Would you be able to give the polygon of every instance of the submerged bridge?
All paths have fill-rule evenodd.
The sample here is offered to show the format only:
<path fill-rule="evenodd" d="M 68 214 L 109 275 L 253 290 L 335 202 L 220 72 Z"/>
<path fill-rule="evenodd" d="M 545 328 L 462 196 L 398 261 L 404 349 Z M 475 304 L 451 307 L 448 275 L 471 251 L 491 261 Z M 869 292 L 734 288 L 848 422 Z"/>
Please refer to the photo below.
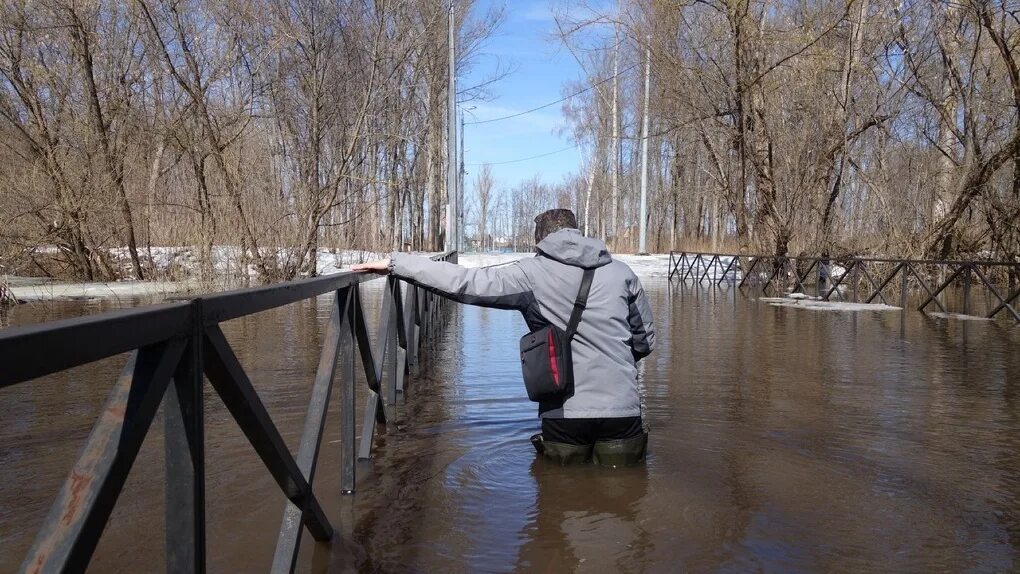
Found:
<path fill-rule="evenodd" d="M 359 287 L 375 275 L 349 272 L 280 284 L 225 292 L 192 299 L 0 331 L 0 389 L 119 354 L 131 353 L 59 494 L 20 569 L 25 572 L 78 572 L 86 570 L 160 405 L 165 409 L 165 477 L 166 571 L 171 572 L 205 572 L 207 550 L 203 387 L 207 379 L 287 499 L 271 571 L 293 572 L 304 528 L 318 541 L 332 540 L 335 531 L 312 489 L 333 383 L 339 382 L 341 468 L 339 490 L 348 495 L 355 491 L 355 459 L 371 457 L 376 429 L 393 420 L 393 408 L 401 400 L 411 369 L 423 359 L 419 352 L 441 326 L 450 303 L 424 290 L 387 277 L 375 338 L 368 331 Z M 327 294 L 332 298 L 331 313 L 319 359 L 298 453 L 291 453 L 221 328 L 220 323 Z M 355 353 L 359 354 L 367 384 L 360 442 L 356 445 Z M 433 259 L 457 262 L 456 251 Z"/>
<path fill-rule="evenodd" d="M 874 258 L 835 258 L 812 256 L 800 257 L 726 254 L 680 251 L 671 251 L 668 278 L 686 283 L 720 285 L 728 281 L 764 293 L 784 294 L 789 290 L 808 294 L 813 286 L 817 298 L 823 301 L 834 301 L 894 304 L 906 309 L 912 293 L 922 296 L 917 310 L 923 312 L 955 313 L 992 319 L 1003 312 L 1020 323 L 1020 315 L 1015 305 L 1020 296 L 1020 262 L 998 261 L 957 261 Z M 956 286 L 960 292 L 954 303 L 946 303 L 944 295 Z"/>

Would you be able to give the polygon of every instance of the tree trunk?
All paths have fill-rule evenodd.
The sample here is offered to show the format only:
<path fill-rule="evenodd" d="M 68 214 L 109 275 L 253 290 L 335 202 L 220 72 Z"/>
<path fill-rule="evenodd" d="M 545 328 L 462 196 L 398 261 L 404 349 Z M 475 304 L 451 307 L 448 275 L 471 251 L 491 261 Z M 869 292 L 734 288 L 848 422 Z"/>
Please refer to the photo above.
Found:
<path fill-rule="evenodd" d="M 123 166 L 114 156 L 109 136 L 109 127 L 100 103 L 95 76 L 92 51 L 89 33 L 76 11 L 72 7 L 69 11 L 73 22 L 71 32 L 83 69 L 93 126 L 99 141 L 106 168 L 116 193 L 121 216 L 125 227 L 125 237 L 135 277 L 140 280 L 145 279 L 139 258 L 132 214 L 123 179 Z"/>

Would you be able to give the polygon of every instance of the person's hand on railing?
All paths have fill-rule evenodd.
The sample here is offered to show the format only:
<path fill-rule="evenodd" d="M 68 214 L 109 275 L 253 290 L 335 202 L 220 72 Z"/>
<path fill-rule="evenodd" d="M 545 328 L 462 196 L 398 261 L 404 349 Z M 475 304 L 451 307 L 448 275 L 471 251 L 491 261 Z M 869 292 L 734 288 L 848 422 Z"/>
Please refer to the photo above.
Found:
<path fill-rule="evenodd" d="M 390 273 L 390 258 L 353 265 L 352 267 L 352 271 L 365 271 L 384 275 Z"/>

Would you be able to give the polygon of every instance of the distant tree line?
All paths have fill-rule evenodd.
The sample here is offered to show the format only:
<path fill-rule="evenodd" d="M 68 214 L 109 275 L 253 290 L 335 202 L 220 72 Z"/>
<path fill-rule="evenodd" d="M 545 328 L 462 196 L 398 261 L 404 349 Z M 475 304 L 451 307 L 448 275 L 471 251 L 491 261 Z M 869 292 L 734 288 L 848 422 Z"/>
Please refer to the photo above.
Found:
<path fill-rule="evenodd" d="M 193 246 L 203 277 L 212 273 L 215 245 L 239 246 L 240 264 L 265 282 L 315 273 L 318 249 L 440 249 L 445 195 L 448 2 L 444 0 L 9 0 L 0 5 L 0 256 L 1 273 L 27 273 L 95 279 L 146 278 L 154 272 L 153 246 Z M 457 0 L 458 70 L 464 70 L 501 19 L 501 11 L 479 12 L 470 0 Z M 481 96 L 483 86 L 461 86 L 457 98 L 463 101 Z"/>
<path fill-rule="evenodd" d="M 607 238 L 617 249 L 636 249 L 637 241 L 645 49 L 651 59 L 648 243 L 651 250 L 698 247 L 776 253 L 881 253 L 937 257 L 979 257 L 1015 260 L 1020 254 L 1020 15 L 1012 3 L 977 0 L 943 1 L 809 0 L 798 2 L 751 0 L 643 0 L 619 3 L 611 9 L 565 10 L 556 17 L 562 40 L 589 74 L 589 83 L 566 86 L 567 94 L 595 85 L 565 104 L 571 131 L 587 158 L 576 205 L 591 233 Z"/>
<path fill-rule="evenodd" d="M 236 246 L 240 264 L 265 282 L 316 273 L 317 250 L 442 249 L 446 190 L 447 4 L 446 0 L 48 0 L 9 0 L 0 5 L 0 271 L 87 279 L 146 278 L 157 272 L 158 247 L 189 247 L 203 277 L 212 276 L 216 245 Z M 758 0 L 636 0 L 604 10 L 568 2 L 556 20 L 563 44 L 587 73 L 587 81 L 564 86 L 566 133 L 577 143 L 582 160 L 578 173 L 555 185 L 536 177 L 504 190 L 483 167 L 469 182 L 469 236 L 481 248 L 531 249 L 533 214 L 554 205 L 576 209 L 582 229 L 621 251 L 637 250 L 645 56 L 650 56 L 648 246 L 651 251 L 696 247 L 790 254 L 811 252 L 1017 259 L 1020 251 L 1020 23 L 1009 3 L 972 0 L 942 1 L 810 0 L 792 3 Z M 460 77 L 501 22 L 502 10 L 483 11 L 471 0 L 455 1 Z M 457 88 L 460 102 L 482 97 L 489 82 Z"/>

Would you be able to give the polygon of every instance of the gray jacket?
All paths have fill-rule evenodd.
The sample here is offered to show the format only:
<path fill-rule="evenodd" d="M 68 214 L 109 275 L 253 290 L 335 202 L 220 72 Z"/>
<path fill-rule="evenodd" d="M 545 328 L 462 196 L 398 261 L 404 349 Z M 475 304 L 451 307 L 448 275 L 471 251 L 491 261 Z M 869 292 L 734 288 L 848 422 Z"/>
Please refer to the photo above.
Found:
<path fill-rule="evenodd" d="M 472 269 L 395 252 L 391 258 L 391 272 L 396 276 L 463 303 L 488 307 L 520 310 L 532 330 L 550 323 L 565 329 L 579 288 L 584 268 L 596 268 L 587 304 L 572 344 L 575 394 L 560 405 L 540 404 L 541 417 L 574 418 L 627 417 L 640 415 L 640 399 L 637 383 L 636 361 L 653 351 L 654 334 L 651 311 L 639 279 L 625 263 L 613 261 L 603 241 L 584 236 L 576 229 L 563 229 L 550 235 L 538 244 L 538 255 L 504 266 Z M 506 352 L 516 352 L 516 345 Z"/>

